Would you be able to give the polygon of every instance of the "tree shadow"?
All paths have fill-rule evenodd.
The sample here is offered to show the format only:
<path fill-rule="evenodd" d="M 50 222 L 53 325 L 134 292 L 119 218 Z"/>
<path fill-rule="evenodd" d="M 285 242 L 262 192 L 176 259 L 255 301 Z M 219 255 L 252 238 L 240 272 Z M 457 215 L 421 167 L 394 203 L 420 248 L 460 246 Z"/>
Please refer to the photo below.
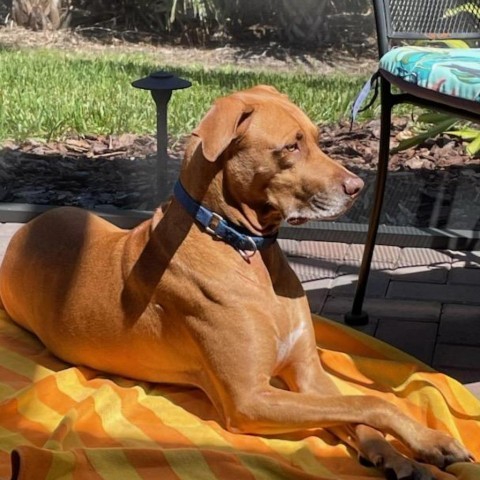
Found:
<path fill-rule="evenodd" d="M 149 154 L 143 157 L 138 157 L 133 161 L 121 152 L 112 158 L 90 158 L 82 156 L 70 156 L 44 148 L 39 144 L 38 153 L 24 152 L 16 148 L 4 148 L 0 150 L 0 201 L 4 203 L 23 203 L 39 205 L 72 206 L 90 209 L 108 205 L 123 209 L 153 210 L 157 206 L 154 199 L 155 155 Z"/>

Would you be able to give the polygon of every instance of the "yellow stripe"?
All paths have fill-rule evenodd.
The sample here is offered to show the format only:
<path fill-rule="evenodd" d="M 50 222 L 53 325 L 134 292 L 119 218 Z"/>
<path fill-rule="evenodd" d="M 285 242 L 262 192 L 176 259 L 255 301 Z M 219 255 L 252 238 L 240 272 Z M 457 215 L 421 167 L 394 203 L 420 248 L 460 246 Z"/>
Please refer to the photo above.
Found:
<path fill-rule="evenodd" d="M 256 480 L 292 480 L 291 473 L 286 471 L 281 465 L 274 460 L 267 457 L 248 454 L 239 451 L 238 456 L 241 461 L 249 470 L 254 476 Z M 336 479 L 338 480 L 338 477 L 333 476 L 329 473 L 324 477 L 317 477 L 323 480 L 329 478 Z M 316 475 L 318 476 L 318 469 Z"/>
<path fill-rule="evenodd" d="M 92 388 L 82 383 L 79 378 L 80 373 L 74 368 L 69 368 L 60 372 L 55 375 L 58 390 L 78 403 L 83 401 L 97 392 L 99 388 Z"/>
<path fill-rule="evenodd" d="M 51 370 L 47 369 L 23 356 L 0 346 L 0 362 L 3 367 L 11 371 L 22 375 L 32 380 L 32 381 L 41 379 L 52 374 Z"/>
<path fill-rule="evenodd" d="M 312 452 L 306 440 L 300 441 L 287 441 L 271 439 L 261 438 L 270 448 L 287 459 L 288 463 L 297 466 L 305 472 L 314 476 L 318 475 L 322 475 L 322 478 L 326 478 L 337 479 L 337 476 L 333 474 L 325 467 L 321 464 L 319 460 Z M 345 454 L 346 451 L 346 447 L 341 445 L 335 448 L 342 448 Z M 243 462 L 243 458 L 239 458 L 248 468 L 250 464 Z M 323 442 L 319 438 L 318 442 Z"/>
<path fill-rule="evenodd" d="M 211 448 L 219 447 L 235 453 L 235 447 L 206 423 L 201 421 L 195 416 L 187 412 L 164 397 L 154 397 L 146 395 L 143 390 L 139 389 L 138 401 L 144 408 L 148 408 L 155 415 L 168 427 L 172 428 L 185 437 L 194 445 L 200 447 L 207 445 Z M 169 454 L 168 449 L 164 453 L 172 468 L 181 478 L 196 478 L 192 473 L 188 474 L 188 467 L 186 472 L 182 465 L 178 466 L 178 454 Z M 202 475 L 206 475 L 206 477 L 197 477 L 210 479 L 214 477 L 208 465 L 202 455 L 200 462 L 205 465 Z M 159 412 L 164 412 L 165 416 L 159 416 Z M 282 451 L 278 453 L 284 455 Z M 243 463 L 241 458 L 238 459 Z"/>
<path fill-rule="evenodd" d="M 480 403 L 472 396 L 470 396 L 466 389 L 455 381 L 444 377 L 440 378 L 437 383 L 436 378 L 430 378 L 424 374 L 413 374 L 405 384 L 393 390 L 398 398 L 407 398 L 410 403 L 428 413 L 429 416 L 433 416 L 448 427 L 453 436 L 461 440 L 461 434 L 455 422 L 457 417 L 462 418 L 466 416 L 479 419 L 480 413 Z M 448 392 L 455 396 L 455 407 L 449 404 L 448 396 L 443 392 Z"/>
<path fill-rule="evenodd" d="M 195 415 L 189 413 L 181 407 L 176 405 L 169 400 L 163 397 L 155 397 L 145 395 L 144 391 L 139 389 L 138 401 L 141 405 L 150 410 L 159 418 L 161 422 L 175 430 L 184 436 L 195 445 L 200 446 L 207 444 L 212 447 L 224 447 L 233 448 L 229 442 L 212 428 L 208 423 L 200 421 Z M 158 413 L 165 413 L 165 416 Z"/>
<path fill-rule="evenodd" d="M 4 451 L 9 452 L 20 445 L 31 445 L 31 442 L 24 436 L 17 432 L 13 432 L 4 428 L 0 426 L 0 450 Z"/>
<path fill-rule="evenodd" d="M 346 396 L 349 395 L 365 395 L 365 392 L 352 383 L 347 383 L 346 381 L 342 380 L 335 376 L 330 376 L 330 378 L 342 395 Z"/>
<path fill-rule="evenodd" d="M 454 463 L 446 468 L 446 471 L 450 474 L 455 476 L 459 480 L 478 480 L 480 477 L 480 465 L 471 463 Z"/>
<path fill-rule="evenodd" d="M 18 411 L 28 420 L 41 424 L 46 430 L 50 431 L 58 425 L 62 421 L 63 416 L 43 403 L 39 400 L 35 391 L 31 389 L 32 390 L 25 391 L 20 394 L 17 399 L 18 403 Z"/>
<path fill-rule="evenodd" d="M 460 405 L 462 409 L 462 413 L 466 414 L 469 416 L 475 417 L 478 419 L 480 416 L 480 402 L 478 398 L 474 395 L 465 387 L 457 381 L 449 377 L 445 377 L 449 388 L 452 394 Z"/>
<path fill-rule="evenodd" d="M 414 405 L 421 409 L 425 412 L 426 418 L 422 423 L 427 424 L 429 417 L 433 417 L 445 425 L 448 429 L 451 435 L 458 439 L 463 438 L 455 422 L 455 418 L 447 401 L 440 391 L 434 386 L 427 383 L 420 388 L 413 386 L 412 387 L 406 398 Z"/>
<path fill-rule="evenodd" d="M 192 450 L 173 450 L 165 449 L 163 453 L 173 471 L 183 480 L 212 480 L 216 478 L 205 459 L 200 451 Z"/>
<path fill-rule="evenodd" d="M 49 479 L 62 480 L 73 480 L 73 473 L 75 466 L 76 460 L 75 456 L 73 452 L 63 451 L 52 452 L 52 461 L 51 466 L 49 470 L 47 478 Z"/>
<path fill-rule="evenodd" d="M 201 421 L 195 416 L 187 412 L 164 397 L 154 397 L 145 395 L 144 391 L 140 389 L 138 400 L 141 405 L 150 410 L 167 426 L 174 429 L 189 440 L 195 446 L 200 447 L 207 445 L 211 448 L 217 447 L 222 449 L 226 449 L 236 454 L 235 447 L 206 423 Z M 203 477 L 195 477 L 191 470 L 182 465 L 178 465 L 178 454 L 169 454 L 167 449 L 164 453 L 172 468 L 181 478 L 205 478 L 210 479 L 214 477 L 202 455 L 201 461 L 205 468 L 202 472 Z M 159 415 L 159 412 L 164 412 L 164 416 Z M 242 464 L 243 464 L 242 458 L 238 457 Z M 243 465 L 248 468 L 250 465 Z M 278 452 L 283 456 L 283 452 Z"/>
<path fill-rule="evenodd" d="M 16 389 L 13 388 L 5 384 L 1 384 L 0 382 L 0 400 L 4 400 L 12 396 L 16 393 Z"/>
<path fill-rule="evenodd" d="M 213 447 L 227 448 L 233 452 L 235 451 L 235 447 L 206 423 L 199 420 L 193 415 L 162 397 L 156 397 L 146 396 L 142 390 L 140 390 L 138 400 L 140 404 L 151 411 L 159 418 L 158 412 L 165 412 L 165 417 L 160 417 L 161 421 L 167 426 L 172 428 L 190 440 L 193 444 L 200 447 L 206 445 Z M 328 469 L 322 467 L 317 459 L 309 449 L 305 448 L 305 442 L 292 442 L 279 440 L 267 439 L 261 437 L 257 437 L 258 440 L 263 442 L 274 452 L 284 458 L 290 464 L 294 457 L 295 463 L 307 473 L 318 474 L 320 469 L 326 478 L 335 478 Z M 251 464 L 245 464 L 248 469 Z M 238 459 L 244 463 L 242 458 Z"/>
<path fill-rule="evenodd" d="M 86 449 L 85 451 L 88 458 L 96 471 L 97 474 L 106 480 L 142 480 L 142 478 L 131 464 L 123 451 L 119 449 L 112 450 L 104 449 Z"/>
<path fill-rule="evenodd" d="M 133 443 L 140 442 L 143 446 L 146 442 L 151 444 L 152 439 L 148 436 L 139 428 L 128 420 L 123 416 L 121 400 L 117 393 L 110 385 L 103 385 L 92 397 L 94 400 L 96 413 L 101 417 L 103 427 L 106 433 L 112 438 L 120 442 L 124 439 L 128 439 L 127 445 L 132 446 Z"/>

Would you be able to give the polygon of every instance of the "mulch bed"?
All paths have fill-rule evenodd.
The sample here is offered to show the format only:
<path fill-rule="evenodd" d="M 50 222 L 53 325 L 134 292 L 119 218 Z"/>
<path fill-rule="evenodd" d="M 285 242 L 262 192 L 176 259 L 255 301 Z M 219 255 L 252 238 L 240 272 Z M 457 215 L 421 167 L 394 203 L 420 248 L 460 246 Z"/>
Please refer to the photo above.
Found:
<path fill-rule="evenodd" d="M 320 145 L 324 151 L 344 164 L 347 168 L 370 170 L 377 169 L 378 147 L 380 135 L 380 120 L 373 120 L 362 124 L 354 124 L 351 128 L 349 123 L 344 122 L 338 125 L 321 127 Z M 436 138 L 428 140 L 416 148 L 412 148 L 391 156 L 389 166 L 389 171 L 440 170 L 458 166 L 473 165 L 480 165 L 480 158 L 466 155 L 461 139 L 447 135 L 443 135 Z M 398 145 L 399 139 L 412 135 L 410 128 L 412 123 L 409 118 L 403 117 L 393 118 L 391 147 Z"/>
<path fill-rule="evenodd" d="M 125 134 L 118 136 L 99 136 L 71 137 L 62 142 L 40 142 L 31 140 L 18 144 L 6 142 L 0 152 L 0 202 L 10 202 L 59 205 L 72 205 L 91 209 L 97 206 L 106 204 L 129 209 L 151 209 L 153 205 L 153 194 L 154 190 L 156 141 L 154 137 Z"/>

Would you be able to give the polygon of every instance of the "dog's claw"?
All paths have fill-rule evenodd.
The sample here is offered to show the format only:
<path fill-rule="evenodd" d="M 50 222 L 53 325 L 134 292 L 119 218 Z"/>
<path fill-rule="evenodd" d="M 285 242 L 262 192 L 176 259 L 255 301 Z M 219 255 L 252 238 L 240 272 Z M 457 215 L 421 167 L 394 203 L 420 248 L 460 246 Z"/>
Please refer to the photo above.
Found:
<path fill-rule="evenodd" d="M 390 464 L 388 462 L 380 469 L 384 472 L 386 480 L 436 480 L 436 478 L 426 467 L 406 458 L 403 458 Z"/>
<path fill-rule="evenodd" d="M 459 441 L 448 435 L 442 432 L 431 430 L 428 434 L 429 438 L 424 444 L 428 447 L 419 449 L 416 456 L 418 460 L 427 463 L 437 466 L 439 468 L 444 469 L 451 464 L 459 462 L 470 462 L 475 461 L 473 456 Z"/>
<path fill-rule="evenodd" d="M 371 460 L 362 455 L 359 456 L 359 461 L 363 466 L 370 467 L 375 467 L 384 473 L 386 480 L 436 480 L 436 477 L 424 466 L 412 460 L 398 454 L 386 459 L 381 455 L 375 458 L 375 460 Z"/>
<path fill-rule="evenodd" d="M 408 472 L 397 473 L 394 469 L 387 469 L 384 471 L 386 480 L 436 480 L 434 476 L 425 468 L 421 468 L 417 467 Z"/>

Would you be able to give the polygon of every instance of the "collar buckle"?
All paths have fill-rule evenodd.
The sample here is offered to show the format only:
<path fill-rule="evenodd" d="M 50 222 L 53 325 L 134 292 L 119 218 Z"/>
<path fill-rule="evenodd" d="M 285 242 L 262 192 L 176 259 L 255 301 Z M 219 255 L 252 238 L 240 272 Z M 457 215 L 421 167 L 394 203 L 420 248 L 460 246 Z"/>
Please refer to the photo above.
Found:
<path fill-rule="evenodd" d="M 214 212 L 211 212 L 211 217 L 208 223 L 205 227 L 205 230 L 211 235 L 216 238 L 221 238 L 221 237 L 217 232 L 217 230 L 220 225 L 224 220 L 223 217 L 218 214 Z"/>
<path fill-rule="evenodd" d="M 202 225 L 206 232 L 214 238 L 225 242 L 240 252 L 243 257 L 247 260 L 255 254 L 258 250 L 265 249 L 276 242 L 277 234 L 265 237 L 252 235 L 237 225 L 231 224 L 220 215 L 208 209 L 192 198 L 178 180 L 174 187 L 174 196 L 192 218 Z"/>
<path fill-rule="evenodd" d="M 239 251 L 241 255 L 244 259 L 248 261 L 250 258 L 254 256 L 258 249 L 257 245 L 254 240 L 250 237 L 246 237 L 247 241 L 249 241 L 251 245 L 251 248 L 245 249 L 239 249 Z"/>

